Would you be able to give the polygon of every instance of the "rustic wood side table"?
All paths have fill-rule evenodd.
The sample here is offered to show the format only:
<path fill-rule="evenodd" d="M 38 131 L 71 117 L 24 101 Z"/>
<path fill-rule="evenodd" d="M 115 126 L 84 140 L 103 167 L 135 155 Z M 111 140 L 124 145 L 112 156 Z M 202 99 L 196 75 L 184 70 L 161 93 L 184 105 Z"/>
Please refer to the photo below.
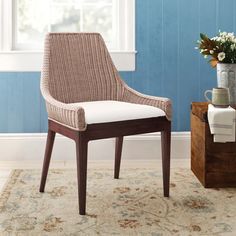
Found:
<path fill-rule="evenodd" d="M 193 102 L 191 106 L 191 169 L 196 176 L 203 185 L 203 186 L 207 188 L 214 187 L 236 187 L 236 142 L 222 143 L 213 143 L 213 136 L 210 132 L 207 116 L 208 103 L 204 102 Z"/>

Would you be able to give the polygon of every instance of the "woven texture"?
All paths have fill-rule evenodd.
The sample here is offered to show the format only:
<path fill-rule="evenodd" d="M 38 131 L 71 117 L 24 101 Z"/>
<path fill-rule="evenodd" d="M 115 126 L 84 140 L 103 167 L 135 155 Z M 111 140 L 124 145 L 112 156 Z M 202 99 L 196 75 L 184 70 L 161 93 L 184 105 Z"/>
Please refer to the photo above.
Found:
<path fill-rule="evenodd" d="M 171 120 L 171 101 L 166 98 L 147 96 L 140 93 L 128 87 L 120 77 L 113 63 L 109 53 L 100 34 L 96 33 L 51 33 L 46 36 L 45 43 L 44 59 L 41 78 L 41 91 L 46 101 L 46 105 L 49 118 L 53 120 L 76 130 L 86 130 L 86 125 L 84 109 L 73 103 L 93 101 L 112 100 L 148 105 L 160 108 L 165 112 L 168 119 Z"/>

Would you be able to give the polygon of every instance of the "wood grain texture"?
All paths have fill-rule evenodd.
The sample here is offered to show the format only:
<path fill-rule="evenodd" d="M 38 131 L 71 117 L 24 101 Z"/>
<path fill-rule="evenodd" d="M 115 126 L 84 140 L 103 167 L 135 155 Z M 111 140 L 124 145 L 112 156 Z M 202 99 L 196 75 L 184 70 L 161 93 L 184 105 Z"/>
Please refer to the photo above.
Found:
<path fill-rule="evenodd" d="M 52 151 L 54 143 L 55 137 L 55 132 L 50 129 L 48 131 L 46 147 L 45 151 L 44 160 L 42 171 L 40 186 L 39 190 L 40 192 L 44 192 L 46 180 L 47 178 L 49 166 L 51 158 Z"/>
<path fill-rule="evenodd" d="M 192 114 L 191 115 L 191 169 L 197 177 L 201 183 L 205 186 L 205 137 L 205 123 L 199 121 L 200 119 L 196 116 Z"/>
<path fill-rule="evenodd" d="M 123 142 L 123 137 L 118 137 L 116 138 L 115 149 L 115 158 L 114 173 L 114 178 L 117 179 L 119 178 L 120 167 L 121 161 L 122 150 Z"/>
<path fill-rule="evenodd" d="M 84 132 L 80 132 L 78 133 L 78 137 L 79 138 L 75 139 L 76 147 L 76 152 L 77 168 L 77 172 L 78 190 L 78 194 L 79 208 L 79 212 L 81 215 L 85 215 L 86 211 L 86 199 L 87 179 L 87 159 L 88 145 L 88 141 Z"/>
<path fill-rule="evenodd" d="M 194 173 L 200 181 L 205 187 L 236 187 L 236 142 L 224 143 L 217 143 L 213 142 L 213 136 L 210 132 L 209 126 L 205 119 L 208 119 L 203 115 L 207 113 L 206 112 L 207 104 L 199 103 L 192 103 L 191 126 L 191 168 Z"/>
<path fill-rule="evenodd" d="M 208 109 L 208 107 L 209 103 L 207 102 L 192 102 L 190 108 L 191 106 L 191 110 L 192 114 L 196 115 L 201 121 L 208 123 L 207 113 Z M 231 105 L 235 110 L 236 108 L 236 103 L 235 105 Z"/>
<path fill-rule="evenodd" d="M 204 122 L 208 122 L 207 117 L 208 103 L 206 102 L 192 102 L 191 107 L 191 113 L 196 116 L 202 121 Z"/>
<path fill-rule="evenodd" d="M 171 142 L 171 125 L 169 122 L 169 124 L 165 129 L 164 131 L 161 131 L 161 136 L 162 154 L 162 160 L 163 178 L 164 197 L 169 197 L 169 193 L 170 175 L 170 160 Z"/>

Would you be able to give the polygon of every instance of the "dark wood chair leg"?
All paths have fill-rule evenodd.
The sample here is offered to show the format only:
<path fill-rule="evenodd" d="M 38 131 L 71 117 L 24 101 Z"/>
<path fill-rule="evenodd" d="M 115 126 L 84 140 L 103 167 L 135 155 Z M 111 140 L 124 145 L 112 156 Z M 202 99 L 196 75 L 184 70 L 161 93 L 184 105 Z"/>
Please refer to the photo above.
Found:
<path fill-rule="evenodd" d="M 45 153 L 44 157 L 44 161 L 42 171 L 40 187 L 39 191 L 42 192 L 44 192 L 47 176 L 50 162 L 53 146 L 55 138 L 55 132 L 49 129 L 48 131 L 47 138 Z"/>
<path fill-rule="evenodd" d="M 115 149 L 115 158 L 114 173 L 114 178 L 117 179 L 119 178 L 120 166 L 122 152 L 123 138 L 124 137 L 118 137 L 116 138 Z"/>
<path fill-rule="evenodd" d="M 77 141 L 75 139 L 76 145 L 77 167 L 77 173 L 78 187 L 79 207 L 79 214 L 81 215 L 85 215 L 86 213 L 86 191 L 87 171 L 87 157 L 88 145 L 88 141 L 80 131 L 79 134 Z"/>
<path fill-rule="evenodd" d="M 161 136 L 162 154 L 162 160 L 163 178 L 163 183 L 164 193 L 164 197 L 169 197 L 169 192 L 170 174 L 170 160 L 171 142 L 171 124 L 170 121 L 167 127 L 164 131 L 161 132 Z"/>

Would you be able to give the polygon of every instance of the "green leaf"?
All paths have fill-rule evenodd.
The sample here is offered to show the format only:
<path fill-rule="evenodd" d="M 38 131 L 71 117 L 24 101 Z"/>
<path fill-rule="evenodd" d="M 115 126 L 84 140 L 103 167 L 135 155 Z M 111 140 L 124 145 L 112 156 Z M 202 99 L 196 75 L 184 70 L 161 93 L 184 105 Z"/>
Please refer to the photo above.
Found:
<path fill-rule="evenodd" d="M 208 38 L 205 34 L 201 33 L 200 32 L 200 36 L 202 40 L 208 40 Z"/>

